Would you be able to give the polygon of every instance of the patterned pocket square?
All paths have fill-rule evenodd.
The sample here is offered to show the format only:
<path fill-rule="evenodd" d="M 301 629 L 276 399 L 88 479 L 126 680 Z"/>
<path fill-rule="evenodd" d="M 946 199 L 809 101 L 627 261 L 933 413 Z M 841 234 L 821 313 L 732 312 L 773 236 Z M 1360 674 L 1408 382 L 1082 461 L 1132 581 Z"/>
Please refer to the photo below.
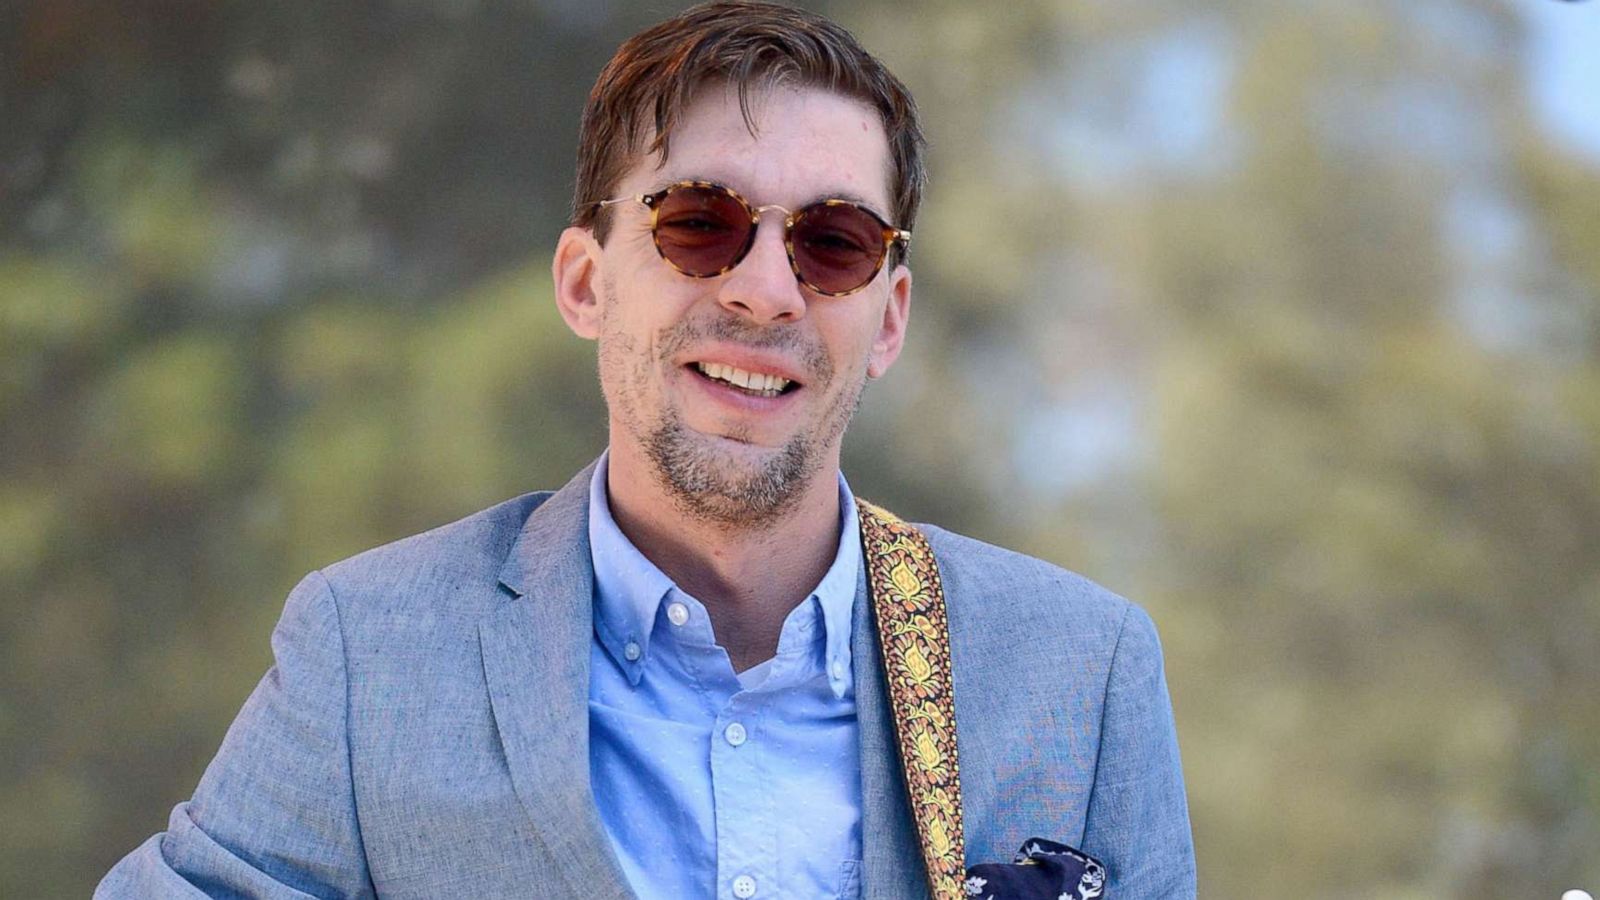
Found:
<path fill-rule="evenodd" d="M 1066 845 L 1034 837 L 1026 842 L 1011 863 L 986 863 L 969 866 L 964 886 L 966 895 L 981 900 L 1088 900 L 1105 897 L 1106 870 L 1102 863 Z"/>

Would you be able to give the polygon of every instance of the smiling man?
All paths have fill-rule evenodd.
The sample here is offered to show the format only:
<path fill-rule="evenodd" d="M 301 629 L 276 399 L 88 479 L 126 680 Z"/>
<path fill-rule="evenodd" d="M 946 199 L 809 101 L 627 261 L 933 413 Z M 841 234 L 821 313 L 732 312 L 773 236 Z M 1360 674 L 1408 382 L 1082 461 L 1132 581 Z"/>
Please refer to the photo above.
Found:
<path fill-rule="evenodd" d="M 773 657 L 784 618 L 815 587 L 838 553 L 840 525 L 839 446 L 867 378 L 884 374 L 900 351 L 909 307 L 911 277 L 907 267 L 882 264 L 900 239 L 882 220 L 891 210 L 888 145 L 879 113 L 859 100 L 773 76 L 749 86 L 743 106 L 737 87 L 711 81 L 687 96 L 666 159 L 642 157 L 613 185 L 583 186 L 622 197 L 588 207 L 611 218 L 603 244 L 590 226 L 565 231 L 554 262 L 558 304 L 575 333 L 598 341 L 600 379 L 611 416 L 606 499 L 621 530 L 686 593 L 708 608 L 716 635 L 738 671 Z M 751 208 L 745 194 L 767 205 Z"/>
<path fill-rule="evenodd" d="M 552 263 L 558 307 L 573 332 L 595 342 L 611 432 L 607 453 L 558 492 L 525 495 L 460 521 L 326 567 L 295 589 L 273 638 L 275 664 L 240 714 L 191 800 L 104 879 L 99 896 L 398 897 L 708 897 L 1193 896 L 1194 861 L 1172 718 L 1153 625 L 1138 607 L 1054 566 L 924 525 L 920 531 L 856 500 L 840 471 L 840 443 L 866 382 L 889 371 L 904 342 L 913 293 L 906 252 L 924 178 L 916 110 L 902 84 L 839 27 L 810 13 L 763 3 L 714 3 L 697 7 L 629 39 L 598 78 L 582 123 L 576 205 Z"/>

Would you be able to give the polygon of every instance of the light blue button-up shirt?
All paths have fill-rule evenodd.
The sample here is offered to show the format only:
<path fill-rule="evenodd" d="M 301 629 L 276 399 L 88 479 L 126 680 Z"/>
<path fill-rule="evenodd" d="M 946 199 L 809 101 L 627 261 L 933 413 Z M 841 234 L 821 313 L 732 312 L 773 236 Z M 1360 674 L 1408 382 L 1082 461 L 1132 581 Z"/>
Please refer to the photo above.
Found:
<path fill-rule="evenodd" d="M 841 535 L 835 560 L 813 592 L 786 617 L 774 658 L 737 676 L 725 651 L 717 645 L 704 605 L 678 588 L 623 535 L 610 514 L 606 489 L 608 458 L 602 455 L 591 482 L 589 532 L 596 578 L 595 625 L 589 694 L 591 775 L 598 810 L 630 885 L 641 898 L 857 897 L 862 852 L 859 741 L 850 653 L 852 609 L 862 560 L 854 498 L 840 475 Z"/>

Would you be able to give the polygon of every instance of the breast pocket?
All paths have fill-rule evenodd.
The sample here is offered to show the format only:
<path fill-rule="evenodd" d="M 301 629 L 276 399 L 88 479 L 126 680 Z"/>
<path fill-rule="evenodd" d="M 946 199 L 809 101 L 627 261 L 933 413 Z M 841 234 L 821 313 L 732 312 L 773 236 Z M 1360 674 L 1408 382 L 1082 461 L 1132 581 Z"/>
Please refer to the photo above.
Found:
<path fill-rule="evenodd" d="M 838 882 L 838 887 L 835 897 L 839 900 L 859 900 L 861 893 L 860 871 L 862 862 L 857 860 L 851 860 L 841 863 Z"/>

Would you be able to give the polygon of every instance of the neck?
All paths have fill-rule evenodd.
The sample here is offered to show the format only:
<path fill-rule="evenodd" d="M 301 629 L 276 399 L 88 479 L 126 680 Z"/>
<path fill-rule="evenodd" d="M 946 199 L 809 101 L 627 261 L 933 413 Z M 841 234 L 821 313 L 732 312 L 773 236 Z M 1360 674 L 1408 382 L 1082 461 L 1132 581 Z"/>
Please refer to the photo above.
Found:
<path fill-rule="evenodd" d="M 608 461 L 607 486 L 609 507 L 618 526 L 631 542 L 681 589 L 698 599 L 707 608 L 718 643 L 725 649 L 738 672 L 773 656 L 785 616 L 815 589 L 836 557 L 840 531 L 836 454 L 808 480 L 797 499 L 765 521 L 731 523 L 705 518 L 685 509 L 660 482 L 647 459 L 614 445 Z"/>

